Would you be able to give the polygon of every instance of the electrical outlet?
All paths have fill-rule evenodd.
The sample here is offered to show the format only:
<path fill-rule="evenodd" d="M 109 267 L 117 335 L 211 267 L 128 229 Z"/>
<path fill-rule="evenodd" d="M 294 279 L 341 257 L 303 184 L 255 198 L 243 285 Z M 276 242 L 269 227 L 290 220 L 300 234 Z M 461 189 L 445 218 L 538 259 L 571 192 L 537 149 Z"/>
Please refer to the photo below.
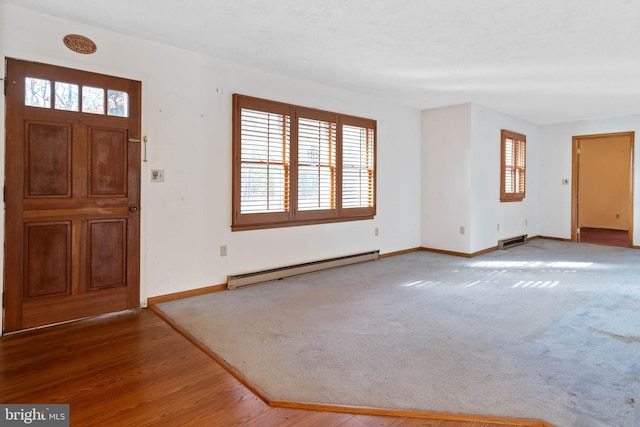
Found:
<path fill-rule="evenodd" d="M 377 226 L 374 231 L 375 236 L 378 236 L 379 234 L 379 229 Z"/>
<path fill-rule="evenodd" d="M 460 230 L 459 231 L 461 235 L 464 235 L 465 233 L 465 228 L 464 226 L 460 226 Z"/>
<path fill-rule="evenodd" d="M 222 257 L 226 257 L 227 255 L 227 245 L 221 245 L 220 248 L 220 256 Z"/>
<path fill-rule="evenodd" d="M 561 183 L 563 184 L 561 185 L 568 185 L 569 183 L 569 179 L 565 179 L 567 178 L 563 179 L 562 179 Z"/>
<path fill-rule="evenodd" d="M 164 182 L 164 178 L 165 172 L 164 170 L 156 169 L 152 169 L 151 172 L 151 181 L 154 182 Z"/>
<path fill-rule="evenodd" d="M 497 231 L 500 231 L 500 224 L 497 224 Z"/>

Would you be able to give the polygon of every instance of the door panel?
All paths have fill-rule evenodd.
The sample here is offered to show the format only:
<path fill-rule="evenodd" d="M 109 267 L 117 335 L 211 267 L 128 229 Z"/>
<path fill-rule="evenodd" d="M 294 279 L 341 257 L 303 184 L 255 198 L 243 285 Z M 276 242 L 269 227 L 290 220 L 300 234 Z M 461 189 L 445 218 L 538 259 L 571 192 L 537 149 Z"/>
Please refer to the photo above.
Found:
<path fill-rule="evenodd" d="M 89 288 L 93 290 L 109 287 L 122 286 L 126 286 L 126 220 L 122 219 L 105 221 L 89 221 L 89 241 L 88 245 L 90 249 L 89 254 L 90 261 Z"/>
<path fill-rule="evenodd" d="M 25 292 L 25 299 L 35 298 L 47 296 L 57 296 L 70 294 L 71 286 L 70 274 L 71 270 L 71 225 L 69 221 L 60 223 L 31 223 L 25 224 Z"/>
<path fill-rule="evenodd" d="M 4 329 L 11 331 L 131 308 L 139 307 L 139 248 L 140 144 L 129 140 L 140 141 L 140 82 L 48 65 L 7 59 L 6 175 L 5 184 L 6 204 L 4 282 L 6 299 Z M 56 88 L 68 88 L 70 84 L 77 86 L 78 102 L 62 102 Z M 110 105 L 105 97 L 114 92 L 129 104 L 117 110 L 100 106 Z M 92 98 L 83 96 L 86 87 Z"/>
<path fill-rule="evenodd" d="M 25 183 L 25 197 L 49 197 L 60 196 L 69 197 L 71 193 L 71 124 L 57 124 L 31 123 L 27 122 L 26 127 L 25 166 L 26 170 Z"/>
<path fill-rule="evenodd" d="M 126 131 L 119 129 L 100 129 L 90 128 L 89 131 L 89 180 L 90 184 L 89 189 L 89 196 L 123 196 L 126 194 L 127 174 L 127 148 Z"/>

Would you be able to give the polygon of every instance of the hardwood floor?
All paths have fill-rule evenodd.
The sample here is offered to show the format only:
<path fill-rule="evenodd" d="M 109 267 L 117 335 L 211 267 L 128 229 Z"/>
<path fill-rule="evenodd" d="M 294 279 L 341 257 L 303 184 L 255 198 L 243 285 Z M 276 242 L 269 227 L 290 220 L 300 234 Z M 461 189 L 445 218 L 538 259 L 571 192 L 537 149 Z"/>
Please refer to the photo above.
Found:
<path fill-rule="evenodd" d="M 146 426 L 151 425 L 174 426 L 381 426 L 481 427 L 507 426 L 516 424 L 449 421 L 328 412 L 269 407 L 207 355 L 182 336 L 151 311 L 139 309 L 6 336 L 0 338 L 0 403 L 33 404 L 70 404 L 71 426 Z M 543 425 L 533 422 L 531 426 Z"/>
<path fill-rule="evenodd" d="M 580 227 L 580 242 L 610 246 L 625 247 L 629 247 L 629 235 L 628 231 L 597 228 Z"/>

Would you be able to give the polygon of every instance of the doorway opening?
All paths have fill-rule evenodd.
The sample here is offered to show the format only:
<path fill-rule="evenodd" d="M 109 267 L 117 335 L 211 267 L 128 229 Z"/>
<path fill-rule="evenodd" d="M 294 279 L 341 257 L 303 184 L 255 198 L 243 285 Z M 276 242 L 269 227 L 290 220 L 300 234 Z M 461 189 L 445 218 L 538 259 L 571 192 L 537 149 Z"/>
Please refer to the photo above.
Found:
<path fill-rule="evenodd" d="M 578 136 L 573 136 L 572 235 L 571 241 L 612 246 L 633 247 L 633 184 L 634 132 L 616 133 Z"/>

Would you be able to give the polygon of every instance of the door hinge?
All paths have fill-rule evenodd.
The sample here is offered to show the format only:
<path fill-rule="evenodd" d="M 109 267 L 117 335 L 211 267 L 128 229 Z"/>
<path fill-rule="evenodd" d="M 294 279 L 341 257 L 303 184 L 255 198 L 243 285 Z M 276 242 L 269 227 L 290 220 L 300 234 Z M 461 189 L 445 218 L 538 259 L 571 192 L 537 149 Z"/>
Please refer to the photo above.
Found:
<path fill-rule="evenodd" d="M 577 150 L 577 154 L 581 154 L 581 150 L 579 147 Z"/>

